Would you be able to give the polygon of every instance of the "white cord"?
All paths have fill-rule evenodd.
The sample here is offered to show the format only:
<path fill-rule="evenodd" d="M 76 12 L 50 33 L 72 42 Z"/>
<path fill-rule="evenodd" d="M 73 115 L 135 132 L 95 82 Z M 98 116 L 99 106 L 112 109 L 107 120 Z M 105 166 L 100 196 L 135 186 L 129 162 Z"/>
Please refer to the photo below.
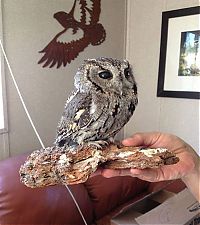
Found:
<path fill-rule="evenodd" d="M 36 127 L 35 127 L 30 115 L 28 111 L 22 96 L 20 92 L 19 88 L 16 81 L 11 68 L 3 46 L 1 41 L 0 39 L 0 43 L 1 49 L 2 51 L 8 67 L 9 71 L 13 81 L 18 94 L 21 101 L 23 107 L 33 129 L 42 147 L 42 148 L 46 148 L 45 147 L 40 137 L 38 131 L 37 133 Z"/>
<path fill-rule="evenodd" d="M 66 187 L 74 202 L 80 214 L 85 225 L 88 225 L 86 221 L 80 208 L 75 198 L 74 197 L 74 196 L 68 186 L 69 185 L 65 185 L 65 187 Z"/>
<path fill-rule="evenodd" d="M 23 107 L 28 118 L 37 137 L 43 149 L 45 148 L 45 147 L 35 126 L 29 113 L 22 96 L 16 81 L 14 76 L 10 65 L 6 54 L 4 48 L 2 44 L 2 42 L 0 39 L 0 43 L 1 49 L 3 53 L 5 59 L 11 76 L 13 81 L 18 94 Z M 75 198 L 71 191 L 67 185 L 64 186 L 67 188 L 67 189 L 77 208 L 80 214 L 85 225 L 88 225 L 79 206 L 78 203 Z"/>

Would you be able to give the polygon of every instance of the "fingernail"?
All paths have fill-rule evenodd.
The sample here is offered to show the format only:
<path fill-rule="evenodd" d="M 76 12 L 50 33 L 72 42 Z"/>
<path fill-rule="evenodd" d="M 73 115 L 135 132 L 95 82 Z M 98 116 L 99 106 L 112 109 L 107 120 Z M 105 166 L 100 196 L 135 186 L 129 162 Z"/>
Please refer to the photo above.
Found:
<path fill-rule="evenodd" d="M 107 173 L 103 171 L 101 174 L 103 177 L 107 178 L 111 178 L 110 174 Z"/>

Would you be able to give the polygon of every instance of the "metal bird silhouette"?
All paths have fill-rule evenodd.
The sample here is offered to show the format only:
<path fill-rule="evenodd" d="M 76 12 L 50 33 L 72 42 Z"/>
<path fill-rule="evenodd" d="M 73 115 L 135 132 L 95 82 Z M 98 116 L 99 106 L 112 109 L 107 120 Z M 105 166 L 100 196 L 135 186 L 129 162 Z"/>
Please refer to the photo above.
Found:
<path fill-rule="evenodd" d="M 51 68 L 57 65 L 58 69 L 61 65 L 65 66 L 73 60 L 89 45 L 99 45 L 105 40 L 106 36 L 106 32 L 103 26 L 99 21 L 99 18 L 101 10 L 101 0 L 74 0 L 74 2 L 71 11 L 67 13 L 63 11 L 60 11 L 54 14 L 54 18 L 59 22 L 64 29 L 56 35 L 44 49 L 39 52 L 44 53 L 43 57 L 39 60 L 38 65 L 43 63 L 43 67 L 49 67 Z"/>

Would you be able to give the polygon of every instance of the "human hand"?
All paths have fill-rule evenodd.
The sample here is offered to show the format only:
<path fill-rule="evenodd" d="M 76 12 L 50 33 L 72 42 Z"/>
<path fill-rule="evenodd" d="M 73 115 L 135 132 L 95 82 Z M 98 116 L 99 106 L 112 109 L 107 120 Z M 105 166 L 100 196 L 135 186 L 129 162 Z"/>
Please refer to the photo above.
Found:
<path fill-rule="evenodd" d="M 157 132 L 153 132 L 149 133 L 138 133 L 127 139 L 122 142 L 125 146 L 142 146 L 152 148 L 156 148 L 161 147 L 166 148 L 176 154 L 180 161 L 176 164 L 172 165 L 166 165 L 159 168 L 153 169 L 131 169 L 117 170 L 105 169 L 101 171 L 102 175 L 107 178 L 115 176 L 126 176 L 128 175 L 152 182 L 156 182 L 165 180 L 169 180 L 188 177 L 192 174 L 196 174 L 199 169 L 199 157 L 196 153 L 191 146 L 186 143 L 178 137 L 170 134 L 166 134 Z"/>

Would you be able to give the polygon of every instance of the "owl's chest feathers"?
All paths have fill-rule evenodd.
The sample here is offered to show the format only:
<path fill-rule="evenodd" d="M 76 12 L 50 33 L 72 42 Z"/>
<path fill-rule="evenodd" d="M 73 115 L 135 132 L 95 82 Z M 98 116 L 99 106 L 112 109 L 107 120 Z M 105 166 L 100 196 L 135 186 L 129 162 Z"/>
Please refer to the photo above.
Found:
<path fill-rule="evenodd" d="M 135 108 L 135 103 L 137 102 L 136 97 L 136 96 L 131 93 L 126 95 L 120 95 L 109 93 L 111 94 L 105 94 L 107 93 L 101 94 L 103 93 L 99 94 L 96 93 L 92 98 L 92 102 L 90 112 L 92 117 L 94 114 L 94 119 L 96 116 L 96 120 L 98 117 L 98 122 L 103 123 L 110 123 L 112 122 L 119 123 L 118 119 L 119 120 L 123 120 L 121 121 L 127 122 L 127 121 L 133 113 L 133 112 Z"/>
<path fill-rule="evenodd" d="M 85 142 L 93 140 L 107 140 L 111 137 L 114 137 L 117 132 L 126 124 L 132 115 L 135 108 L 136 96 L 132 94 L 124 95 L 118 95 L 110 93 L 109 94 L 103 93 L 94 93 L 85 93 L 85 97 L 81 93 L 82 99 L 80 102 L 75 102 L 78 103 L 77 107 L 70 107 L 75 110 L 73 115 L 73 119 L 69 121 L 68 127 L 70 127 L 70 138 L 76 142 L 79 143 Z M 84 100 L 84 105 L 81 101 Z M 72 125 L 69 125 L 72 120 Z M 67 116 L 63 119 L 67 118 Z"/>

